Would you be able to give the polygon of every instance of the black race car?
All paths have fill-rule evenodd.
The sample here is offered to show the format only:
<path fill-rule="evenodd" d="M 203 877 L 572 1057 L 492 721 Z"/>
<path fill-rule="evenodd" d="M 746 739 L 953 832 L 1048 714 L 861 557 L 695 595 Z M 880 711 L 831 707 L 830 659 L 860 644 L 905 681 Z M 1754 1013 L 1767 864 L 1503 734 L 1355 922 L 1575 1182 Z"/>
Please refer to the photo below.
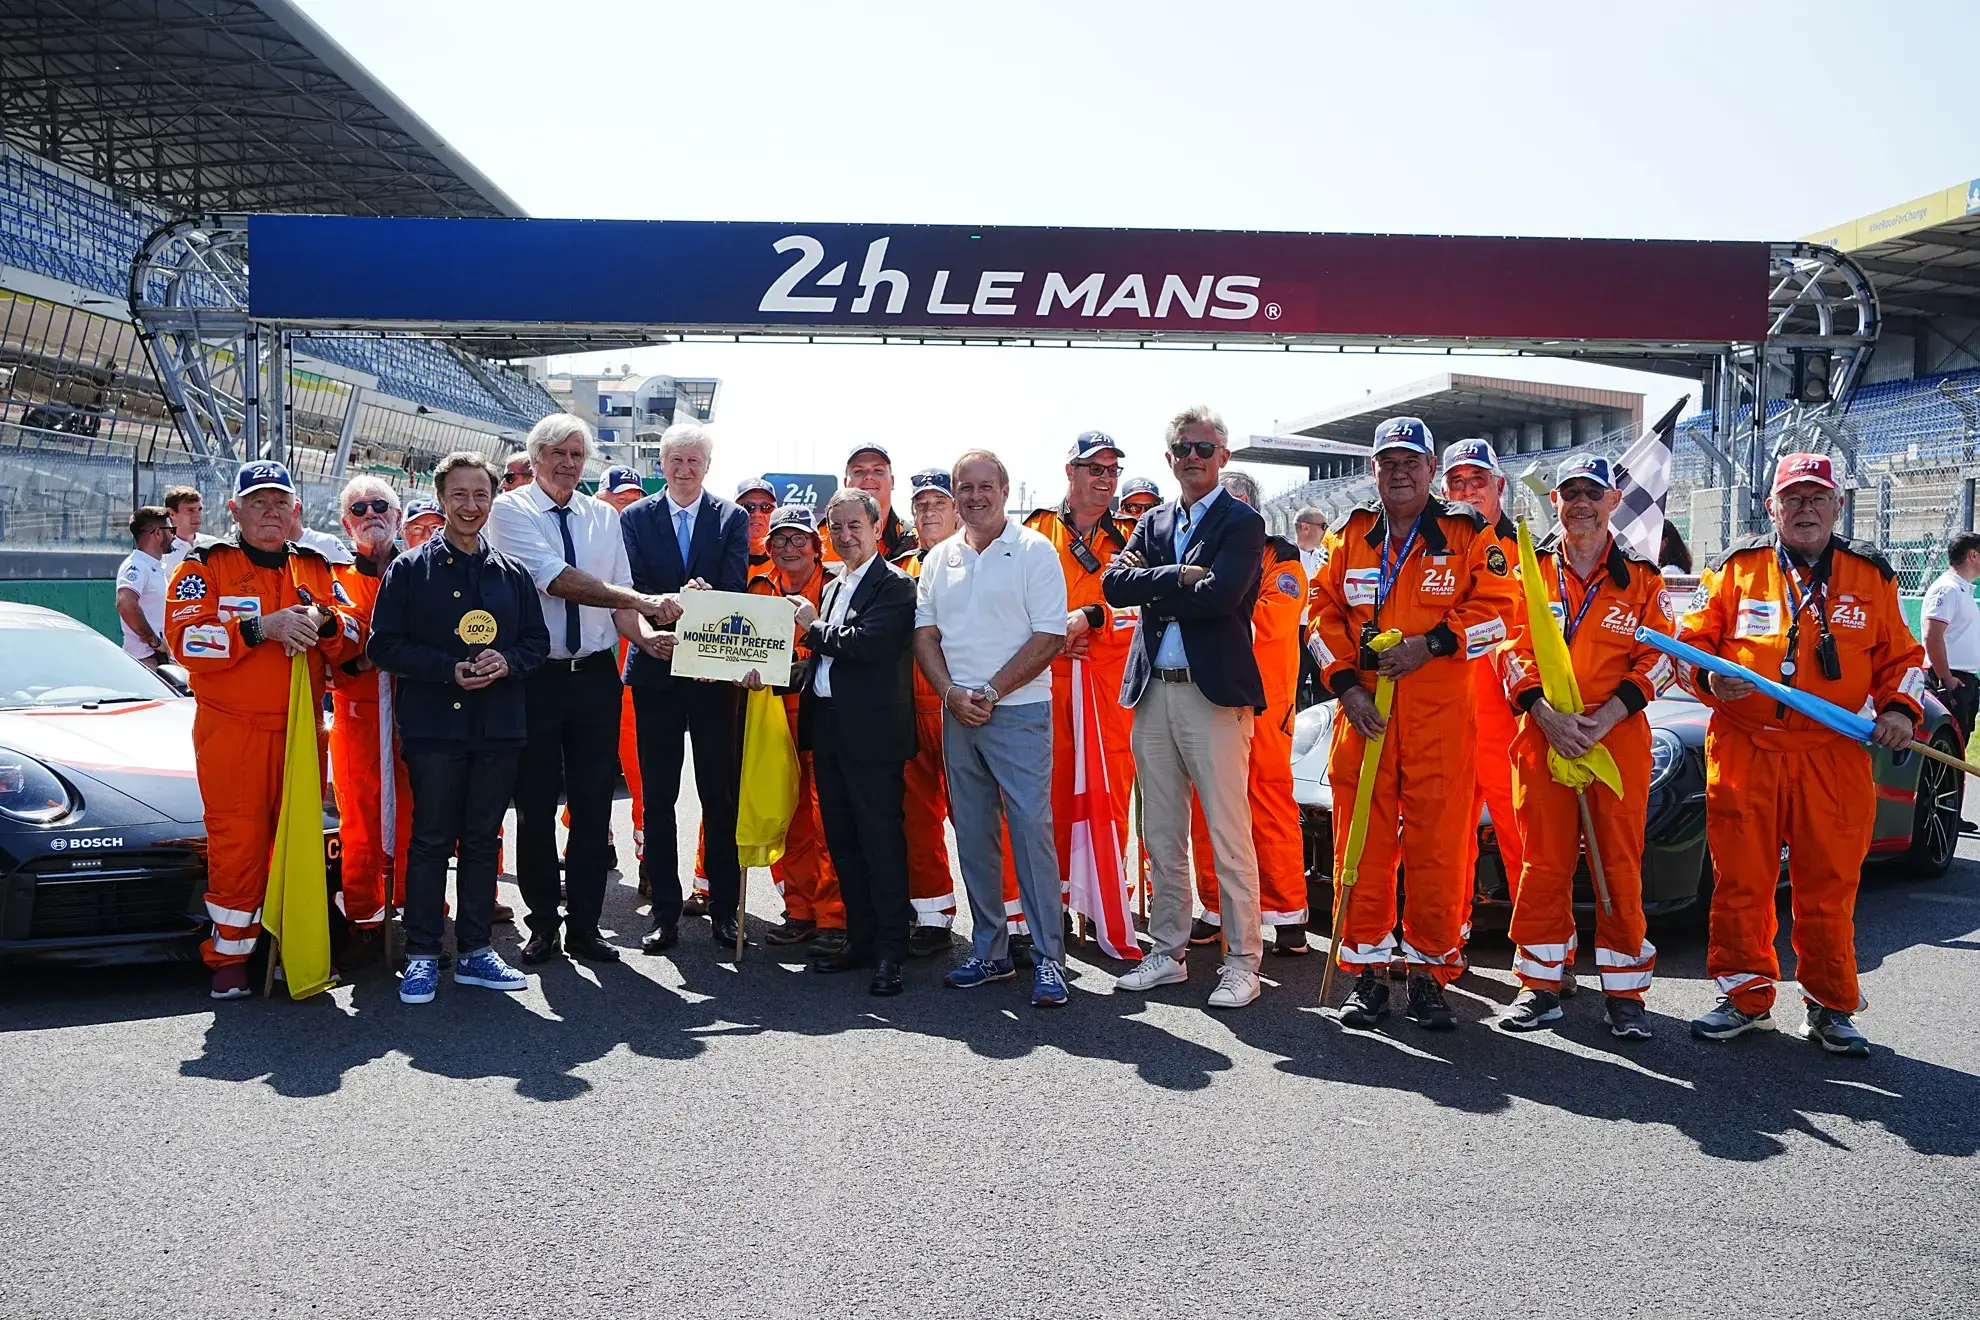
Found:
<path fill-rule="evenodd" d="M 206 835 L 191 743 L 194 699 L 93 630 L 61 613 L 0 601 L 0 963 L 27 961 L 106 963 L 195 958 L 207 921 L 204 908 Z M 336 885 L 338 849 L 334 821 L 326 821 L 325 842 L 332 887 Z"/>
<path fill-rule="evenodd" d="M 1709 710 L 1676 688 L 1646 709 L 1653 731 L 1653 764 L 1643 865 L 1643 893 L 1646 915 L 1657 917 L 1707 905 L 1712 887 L 1711 861 L 1706 844 L 1704 740 Z M 1942 876 L 1952 864 L 1960 829 L 1964 774 L 1918 754 L 1872 749 L 1877 808 L 1870 862 L 1895 864 L 1924 877 Z M 1325 770 L 1336 707 L 1332 702 L 1307 707 L 1296 716 L 1293 745 L 1295 799 L 1301 804 L 1308 880 L 1315 912 L 1330 911 L 1333 848 L 1332 797 Z M 1483 811 L 1478 826 L 1480 847 L 1474 882 L 1475 924 L 1503 929 L 1510 919 L 1509 893 L 1489 811 Z M 1958 755 L 1958 734 L 1946 709 L 1927 692 L 1925 734 L 1933 746 Z M 1577 871 L 1574 898 L 1577 916 L 1593 922 L 1596 901 L 1585 860 Z"/>

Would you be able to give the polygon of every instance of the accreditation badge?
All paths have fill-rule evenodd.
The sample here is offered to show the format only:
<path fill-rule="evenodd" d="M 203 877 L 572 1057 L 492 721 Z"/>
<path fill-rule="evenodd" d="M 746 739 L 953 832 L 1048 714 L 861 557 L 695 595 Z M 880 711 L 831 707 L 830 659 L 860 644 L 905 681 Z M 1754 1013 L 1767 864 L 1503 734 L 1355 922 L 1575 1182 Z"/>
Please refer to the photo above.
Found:
<path fill-rule="evenodd" d="M 465 643 L 472 646 L 486 646 L 492 644 L 497 637 L 498 629 L 497 621 L 490 612 L 477 609 L 464 614 L 458 622 L 455 629 L 456 635 Z"/>

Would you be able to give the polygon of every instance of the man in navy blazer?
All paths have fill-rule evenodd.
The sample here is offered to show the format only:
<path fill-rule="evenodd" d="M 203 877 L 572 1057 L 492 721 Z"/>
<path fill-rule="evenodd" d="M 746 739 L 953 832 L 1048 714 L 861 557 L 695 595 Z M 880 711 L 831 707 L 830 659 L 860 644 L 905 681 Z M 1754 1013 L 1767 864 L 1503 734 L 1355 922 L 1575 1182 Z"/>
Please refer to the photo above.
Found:
<path fill-rule="evenodd" d="M 1218 479 L 1229 457 L 1226 425 L 1211 409 L 1199 406 L 1176 415 L 1167 430 L 1168 462 L 1184 493 L 1146 513 L 1103 577 L 1103 592 L 1110 605 L 1140 607 L 1140 620 L 1131 643 L 1119 699 L 1134 710 L 1133 748 L 1144 801 L 1144 839 L 1151 865 L 1150 955 L 1116 984 L 1126 990 L 1143 990 L 1188 979 L 1185 965 L 1194 894 L 1187 857 L 1191 792 L 1202 804 L 1212 841 L 1227 950 L 1210 1006 L 1237 1009 L 1257 999 L 1262 934 L 1257 868 L 1247 791 L 1252 721 L 1267 706 L 1251 640 L 1251 618 L 1261 575 L 1265 530 L 1261 515 L 1220 488 Z"/>
<path fill-rule="evenodd" d="M 639 767 L 645 788 L 649 837 L 640 868 L 651 897 L 651 929 L 642 942 L 643 952 L 657 955 L 676 944 L 683 903 L 675 812 L 687 739 L 692 739 L 696 786 L 706 838 L 705 859 L 714 940 L 718 948 L 734 949 L 740 879 L 735 836 L 737 809 L 741 716 L 740 689 L 733 685 L 674 678 L 670 664 L 676 638 L 646 617 L 627 610 L 618 622 L 633 640 L 622 679 L 632 689 Z M 621 524 L 634 589 L 649 595 L 670 595 L 696 587 L 735 592 L 746 591 L 749 549 L 748 514 L 737 505 L 702 488 L 712 457 L 712 435 L 698 423 L 684 422 L 671 426 L 662 437 L 660 464 L 666 487 L 623 510 Z"/>

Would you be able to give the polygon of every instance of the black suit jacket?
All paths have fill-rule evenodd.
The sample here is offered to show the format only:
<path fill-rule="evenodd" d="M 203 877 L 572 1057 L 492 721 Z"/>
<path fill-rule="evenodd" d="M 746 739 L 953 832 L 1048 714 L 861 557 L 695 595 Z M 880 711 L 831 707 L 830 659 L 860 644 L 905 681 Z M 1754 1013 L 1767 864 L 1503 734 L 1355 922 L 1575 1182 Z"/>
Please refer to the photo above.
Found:
<path fill-rule="evenodd" d="M 1110 605 L 1140 607 L 1140 620 L 1131 642 L 1120 695 L 1122 705 L 1133 707 L 1150 681 L 1154 655 L 1168 623 L 1180 623 L 1185 654 L 1196 686 L 1211 701 L 1222 706 L 1251 708 L 1262 715 L 1267 705 L 1252 643 L 1251 619 L 1259 587 L 1266 532 L 1262 516 L 1226 491 L 1214 501 L 1192 538 L 1181 563 L 1174 556 L 1174 532 L 1181 509 L 1174 499 L 1157 506 L 1140 518 L 1125 550 L 1138 554 L 1147 567 L 1126 569 L 1116 559 L 1103 576 L 1103 594 Z M 1209 574 L 1186 589 L 1179 582 L 1182 563 L 1206 566 Z"/>
<path fill-rule="evenodd" d="M 907 761 L 917 752 L 913 703 L 912 660 L 916 590 L 913 579 L 877 556 L 856 588 L 841 624 L 828 623 L 838 594 L 845 589 L 844 578 L 835 579 L 822 594 L 819 615 L 807 628 L 804 641 L 816 656 L 832 656 L 830 677 L 834 714 L 855 722 L 862 736 L 833 750 L 846 759 Z M 797 743 L 802 750 L 812 750 L 818 699 L 814 692 L 810 669 L 802 676 Z"/>
<path fill-rule="evenodd" d="M 629 506 L 621 515 L 621 528 L 626 547 L 633 588 L 645 594 L 677 593 L 687 581 L 699 577 L 716 590 L 739 592 L 747 590 L 749 549 L 748 514 L 733 502 L 704 491 L 697 510 L 687 561 L 682 562 L 672 520 L 672 509 L 664 489 Z M 655 659 L 630 647 L 623 679 L 629 686 L 662 687 L 673 683 L 669 662 Z"/>

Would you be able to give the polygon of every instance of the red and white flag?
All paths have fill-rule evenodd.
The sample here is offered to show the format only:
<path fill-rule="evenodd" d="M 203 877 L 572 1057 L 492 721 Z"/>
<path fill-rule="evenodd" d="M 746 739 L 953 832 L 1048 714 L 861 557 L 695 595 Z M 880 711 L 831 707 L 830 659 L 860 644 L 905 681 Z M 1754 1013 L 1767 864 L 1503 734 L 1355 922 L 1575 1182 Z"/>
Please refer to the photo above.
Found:
<path fill-rule="evenodd" d="M 1103 952 L 1116 960 L 1135 961 L 1142 956 L 1132 923 L 1124 855 L 1124 823 L 1116 819 L 1091 664 L 1077 658 L 1072 663 L 1073 795 L 1070 828 L 1069 901 L 1072 912 L 1090 921 Z"/>

